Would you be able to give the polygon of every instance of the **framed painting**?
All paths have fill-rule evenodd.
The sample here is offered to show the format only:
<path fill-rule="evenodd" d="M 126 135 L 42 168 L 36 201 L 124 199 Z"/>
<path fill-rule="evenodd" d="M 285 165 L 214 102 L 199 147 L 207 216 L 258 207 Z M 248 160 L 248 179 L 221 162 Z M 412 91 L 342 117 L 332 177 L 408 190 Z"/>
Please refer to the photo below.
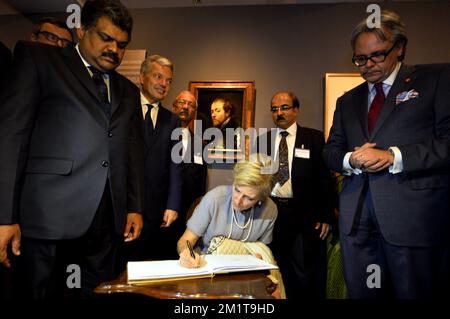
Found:
<path fill-rule="evenodd" d="M 249 146 L 249 141 L 243 133 L 248 128 L 253 127 L 254 119 L 255 91 L 255 86 L 254 81 L 240 81 L 219 80 L 215 81 L 189 81 L 189 90 L 196 96 L 198 104 L 196 119 L 196 126 L 194 130 L 197 134 L 201 132 L 207 147 L 209 158 L 239 160 L 248 156 Z M 216 138 L 212 138 L 212 134 Z"/>
<path fill-rule="evenodd" d="M 145 49 L 141 50 L 142 49 L 130 49 L 125 51 L 125 53 L 121 63 L 117 69 L 116 68 L 117 72 L 121 74 L 127 78 L 139 87 L 140 85 L 139 81 L 140 69 L 142 62 L 146 59 L 147 52 Z"/>
<path fill-rule="evenodd" d="M 337 99 L 345 93 L 360 84 L 365 81 L 360 75 L 359 73 L 325 73 L 325 81 L 324 114 L 324 128 L 325 140 L 327 140 L 332 125 L 335 108 Z"/>

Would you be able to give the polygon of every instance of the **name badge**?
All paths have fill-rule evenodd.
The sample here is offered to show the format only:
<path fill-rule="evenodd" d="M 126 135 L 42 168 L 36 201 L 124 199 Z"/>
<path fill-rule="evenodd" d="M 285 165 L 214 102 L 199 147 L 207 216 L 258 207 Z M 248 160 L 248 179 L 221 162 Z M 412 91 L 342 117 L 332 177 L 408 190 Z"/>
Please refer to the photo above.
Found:
<path fill-rule="evenodd" d="M 194 163 L 197 164 L 202 165 L 203 163 L 202 155 L 200 154 L 196 155 L 194 155 Z"/>
<path fill-rule="evenodd" d="M 310 157 L 310 150 L 308 149 L 299 148 L 295 148 L 295 157 L 309 159 Z"/>

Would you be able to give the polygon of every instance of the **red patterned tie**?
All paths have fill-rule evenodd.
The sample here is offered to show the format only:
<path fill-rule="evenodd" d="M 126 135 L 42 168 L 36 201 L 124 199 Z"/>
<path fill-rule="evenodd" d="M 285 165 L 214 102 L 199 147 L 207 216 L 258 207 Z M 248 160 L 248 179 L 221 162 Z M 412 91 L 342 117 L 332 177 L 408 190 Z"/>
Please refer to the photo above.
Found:
<path fill-rule="evenodd" d="M 368 126 L 369 136 L 372 132 L 372 131 L 375 126 L 379 113 L 385 101 L 385 97 L 383 89 L 383 82 L 379 82 L 375 84 L 375 86 L 376 94 L 370 106 L 370 108 L 368 114 Z"/>

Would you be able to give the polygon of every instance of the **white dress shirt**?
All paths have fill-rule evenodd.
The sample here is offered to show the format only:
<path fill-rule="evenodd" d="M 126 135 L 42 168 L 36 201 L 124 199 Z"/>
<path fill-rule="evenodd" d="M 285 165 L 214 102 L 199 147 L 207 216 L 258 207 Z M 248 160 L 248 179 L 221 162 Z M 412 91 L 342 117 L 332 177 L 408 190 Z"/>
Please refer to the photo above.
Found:
<path fill-rule="evenodd" d="M 153 128 L 155 128 L 156 124 L 159 107 L 159 103 L 158 102 L 154 103 L 150 103 L 146 97 L 141 92 L 140 94 L 141 106 L 144 120 L 148 109 L 148 104 L 154 105 L 153 106 L 150 114 L 153 125 Z"/>
<path fill-rule="evenodd" d="M 286 131 L 290 134 L 286 136 L 286 140 L 288 149 L 289 173 L 289 179 L 282 186 L 277 182 L 272 191 L 271 196 L 279 197 L 284 198 L 292 198 L 293 196 L 291 176 L 292 170 L 292 164 L 294 152 L 295 143 L 297 131 L 297 124 L 296 122 L 286 129 Z M 274 145 L 275 143 L 274 155 L 275 153 L 275 158 L 279 160 L 278 155 L 278 151 L 281 138 L 280 132 L 285 130 L 279 128 L 276 131 L 276 135 Z"/>
<path fill-rule="evenodd" d="M 398 147 L 392 146 L 388 148 L 393 152 L 394 156 L 394 163 L 388 169 L 390 173 L 395 174 L 402 172 L 403 168 L 402 155 Z M 401 62 L 398 62 L 393 72 L 389 76 L 388 78 L 383 81 L 383 90 L 386 98 L 396 78 L 398 73 L 401 66 Z M 351 167 L 350 162 L 349 162 L 352 152 L 347 152 L 343 160 L 343 167 L 344 175 L 349 175 L 353 174 L 358 175 L 362 173 L 362 169 Z M 369 93 L 368 98 L 367 112 L 368 112 L 371 104 L 376 95 L 375 84 L 368 82 Z"/>

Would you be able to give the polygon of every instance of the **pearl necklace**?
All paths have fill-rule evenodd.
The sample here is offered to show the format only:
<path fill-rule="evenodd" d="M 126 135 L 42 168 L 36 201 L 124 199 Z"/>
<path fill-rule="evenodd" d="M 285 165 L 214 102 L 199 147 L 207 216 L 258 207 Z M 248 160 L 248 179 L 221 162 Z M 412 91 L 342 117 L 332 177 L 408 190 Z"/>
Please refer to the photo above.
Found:
<path fill-rule="evenodd" d="M 254 213 L 254 207 L 252 207 L 249 219 L 248 220 L 243 226 L 240 225 L 237 220 L 235 214 L 235 213 L 233 208 L 231 204 L 231 212 L 230 229 L 229 233 L 227 237 L 229 240 L 231 237 L 233 226 L 235 223 L 237 227 L 243 230 L 245 230 L 249 225 L 249 229 L 247 234 L 245 238 L 240 240 L 243 242 L 247 241 L 250 235 L 252 229 Z"/>

